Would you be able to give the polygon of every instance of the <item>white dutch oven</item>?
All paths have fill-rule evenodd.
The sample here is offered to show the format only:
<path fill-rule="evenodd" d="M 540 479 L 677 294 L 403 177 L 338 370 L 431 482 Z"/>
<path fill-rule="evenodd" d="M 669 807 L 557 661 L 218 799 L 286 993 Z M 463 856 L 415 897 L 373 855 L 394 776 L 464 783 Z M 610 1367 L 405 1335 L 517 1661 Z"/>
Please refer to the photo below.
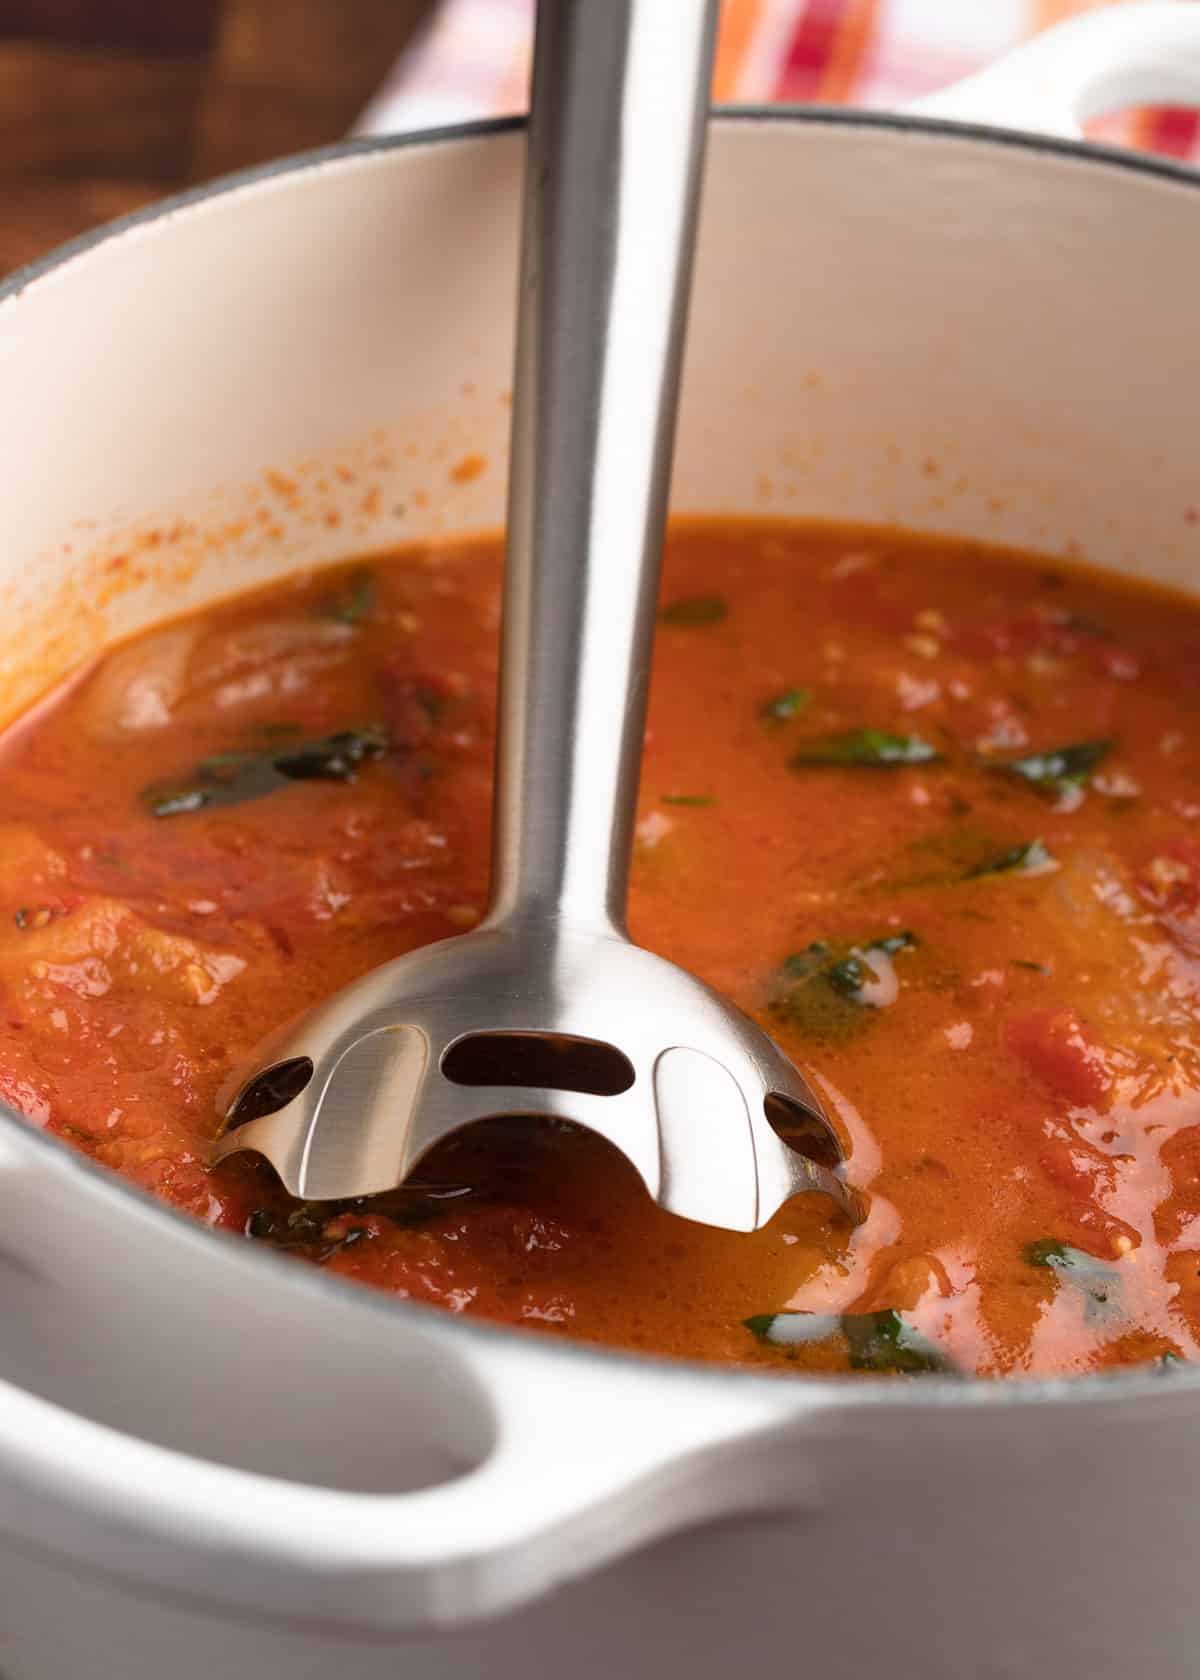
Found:
<path fill-rule="evenodd" d="M 770 1380 L 662 1365 L 488 1329 L 352 1291 L 175 1217 L 7 1115 L 0 1118 L 0 1668 L 10 1680 L 255 1680 L 458 1676 L 721 1677 L 738 1669 L 953 1680 L 1053 1673 L 1071 1680 L 1193 1680 L 1200 1662 L 1200 1373 L 1009 1385 Z M 368 546 L 497 524 L 502 502 L 521 134 L 503 125 L 338 149 L 210 188 L 84 241 L 9 284 L 0 300 L 2 699 L 10 711 L 104 637 L 304 564 Z M 713 131 L 676 482 L 676 506 L 877 520 L 1034 546 L 1185 584 L 1200 580 L 1200 178 L 1170 165 L 938 120 L 809 111 L 723 115 Z M 1200 99 L 1200 7 L 1180 2 L 1092 15 L 935 103 L 940 118 L 1011 118 L 1067 136 L 1086 112 L 1142 99 Z M 476 478 L 453 467 L 476 452 L 489 464 Z"/>

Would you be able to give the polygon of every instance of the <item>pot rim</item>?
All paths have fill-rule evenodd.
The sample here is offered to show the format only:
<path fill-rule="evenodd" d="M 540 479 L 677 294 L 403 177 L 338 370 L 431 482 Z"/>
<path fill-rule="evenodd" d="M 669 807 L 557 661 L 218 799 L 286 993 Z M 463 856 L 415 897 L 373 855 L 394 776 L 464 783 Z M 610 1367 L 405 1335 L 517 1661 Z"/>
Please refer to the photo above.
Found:
<path fill-rule="evenodd" d="M 42 1158 L 50 1170 L 113 1204 L 118 1217 L 143 1217 L 197 1247 L 198 1264 L 207 1264 L 219 1250 L 225 1264 L 249 1269 L 247 1280 L 263 1265 L 290 1279 L 290 1288 L 311 1292 L 313 1303 L 380 1314 L 380 1324 L 395 1317 L 453 1343 L 467 1337 L 485 1357 L 489 1343 L 547 1363 L 567 1361 L 584 1377 L 589 1367 L 624 1368 L 671 1384 L 735 1385 L 746 1397 L 793 1395 L 798 1412 L 845 1407 L 968 1406 L 977 1409 L 1051 1403 L 1114 1403 L 1200 1393 L 1200 1366 L 1172 1370 L 1166 1379 L 1152 1367 L 1128 1367 L 1080 1376 L 991 1378 L 926 1376 L 919 1383 L 865 1382 L 855 1375 L 760 1372 L 634 1352 L 565 1337 L 559 1340 L 369 1290 L 311 1267 L 299 1267 L 261 1246 L 217 1232 L 97 1163 L 0 1102 L 0 1145 L 6 1131 Z M 525 116 L 514 115 L 389 135 L 354 138 L 246 168 L 160 199 L 63 243 L 0 282 L 0 311 L 69 263 L 133 231 L 223 197 L 282 179 L 416 149 L 505 137 L 525 129 Z M 720 105 L 710 118 L 719 127 L 831 128 L 952 139 L 1005 151 L 1032 152 L 1094 168 L 1111 169 L 1198 191 L 1200 171 L 1180 162 L 1104 144 L 1014 130 L 978 122 L 823 105 Z"/>

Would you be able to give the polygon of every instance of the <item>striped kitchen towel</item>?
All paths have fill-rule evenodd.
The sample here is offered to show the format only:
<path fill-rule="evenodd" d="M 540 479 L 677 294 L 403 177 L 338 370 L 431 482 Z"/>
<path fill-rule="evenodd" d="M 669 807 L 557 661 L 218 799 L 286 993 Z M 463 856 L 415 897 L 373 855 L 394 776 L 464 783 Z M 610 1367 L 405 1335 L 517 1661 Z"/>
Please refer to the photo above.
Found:
<path fill-rule="evenodd" d="M 934 91 L 986 65 L 1030 35 L 1058 21 L 1112 0 L 724 0 L 714 88 L 718 102 L 841 102 L 892 108 Z M 363 118 L 361 132 L 399 132 L 519 111 L 525 107 L 534 0 L 444 0 L 431 26 L 393 72 Z M 1110 118 L 1093 126 L 1096 136 L 1200 163 L 1200 116 L 1194 111 L 1163 110 Z"/>

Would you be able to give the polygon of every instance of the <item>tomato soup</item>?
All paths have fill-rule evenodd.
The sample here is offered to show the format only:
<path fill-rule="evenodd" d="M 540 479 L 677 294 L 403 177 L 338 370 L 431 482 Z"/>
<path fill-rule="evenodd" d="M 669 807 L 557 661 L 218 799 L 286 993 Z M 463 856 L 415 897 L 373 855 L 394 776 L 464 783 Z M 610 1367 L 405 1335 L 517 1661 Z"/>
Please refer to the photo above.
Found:
<path fill-rule="evenodd" d="M 675 525 L 668 545 L 633 870 L 631 929 L 637 941 L 694 971 L 761 1021 L 817 1085 L 843 1138 L 867 1214 L 854 1228 L 823 1197 L 799 1197 L 750 1237 L 697 1227 L 658 1210 L 622 1157 L 570 1123 L 490 1122 L 443 1144 L 402 1192 L 346 1204 L 294 1203 L 254 1157 L 211 1166 L 219 1088 L 269 1030 L 383 960 L 472 926 L 485 908 L 501 563 L 499 539 L 417 548 L 294 579 L 152 631 L 113 650 L 0 737 L 0 1096 L 32 1122 L 209 1224 L 391 1294 L 556 1335 L 764 1370 L 1064 1374 L 1200 1358 L 1200 607 L 1184 597 L 1057 561 L 874 530 L 711 519 Z"/>

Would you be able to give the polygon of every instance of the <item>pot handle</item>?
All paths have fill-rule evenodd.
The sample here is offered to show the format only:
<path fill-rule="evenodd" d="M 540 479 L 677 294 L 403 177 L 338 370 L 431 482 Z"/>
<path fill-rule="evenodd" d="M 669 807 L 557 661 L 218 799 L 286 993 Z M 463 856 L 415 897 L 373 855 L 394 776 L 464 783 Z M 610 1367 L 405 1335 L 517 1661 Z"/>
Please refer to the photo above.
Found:
<path fill-rule="evenodd" d="M 450 1485 L 401 1497 L 384 1517 L 385 1542 L 394 1555 L 388 1582 L 390 1615 L 399 1609 L 407 1625 L 448 1626 L 503 1613 L 676 1533 L 741 1514 L 819 1502 L 820 1468 L 809 1453 L 781 1450 L 784 1442 L 807 1430 L 828 1404 L 781 1383 L 774 1395 L 761 1383 L 750 1393 L 723 1373 L 649 1368 L 577 1347 L 565 1360 L 563 1350 L 547 1348 L 541 1380 L 530 1355 L 535 1350 L 498 1337 L 476 1362 L 468 1352 L 465 1361 L 487 1393 L 495 1432 L 490 1453 L 478 1469 Z"/>
<path fill-rule="evenodd" d="M 1195 0 L 1157 0 L 1102 9 L 1068 20 L 1029 41 L 988 68 L 906 108 L 913 115 L 1012 128 L 1053 136 L 1080 139 L 1084 121 L 1120 110 L 1145 104 L 1200 105 L 1200 4 Z"/>
<path fill-rule="evenodd" d="M 102 1177 L 65 1148 L 36 1138 L 14 1123 L 0 1125 L 0 1311 L 6 1342 L 0 1366 L 0 1537 L 15 1536 L 83 1566 L 102 1555 L 110 1571 L 158 1591 L 293 1625 L 341 1625 L 375 1633 L 439 1629 L 502 1613 L 671 1533 L 743 1511 L 812 1500 L 822 1477 L 818 1455 L 779 1451 L 779 1440 L 807 1427 L 827 1403 L 789 1383 L 757 1384 L 554 1345 L 545 1339 L 455 1324 L 443 1313 L 383 1316 L 362 1290 L 333 1303 L 327 1283 L 294 1264 L 209 1235 Z M 313 1454 L 314 1439 L 352 1429 L 354 1473 Z M 42 1359 L 39 1325 L 49 1319 L 64 1344 L 61 1364 Z M 365 1491 L 362 1464 L 399 1483 Z M 125 1218 L 120 1244 L 110 1240 L 118 1215 Z M 159 1432 L 161 1406 L 171 1410 L 169 1430 Z"/>

